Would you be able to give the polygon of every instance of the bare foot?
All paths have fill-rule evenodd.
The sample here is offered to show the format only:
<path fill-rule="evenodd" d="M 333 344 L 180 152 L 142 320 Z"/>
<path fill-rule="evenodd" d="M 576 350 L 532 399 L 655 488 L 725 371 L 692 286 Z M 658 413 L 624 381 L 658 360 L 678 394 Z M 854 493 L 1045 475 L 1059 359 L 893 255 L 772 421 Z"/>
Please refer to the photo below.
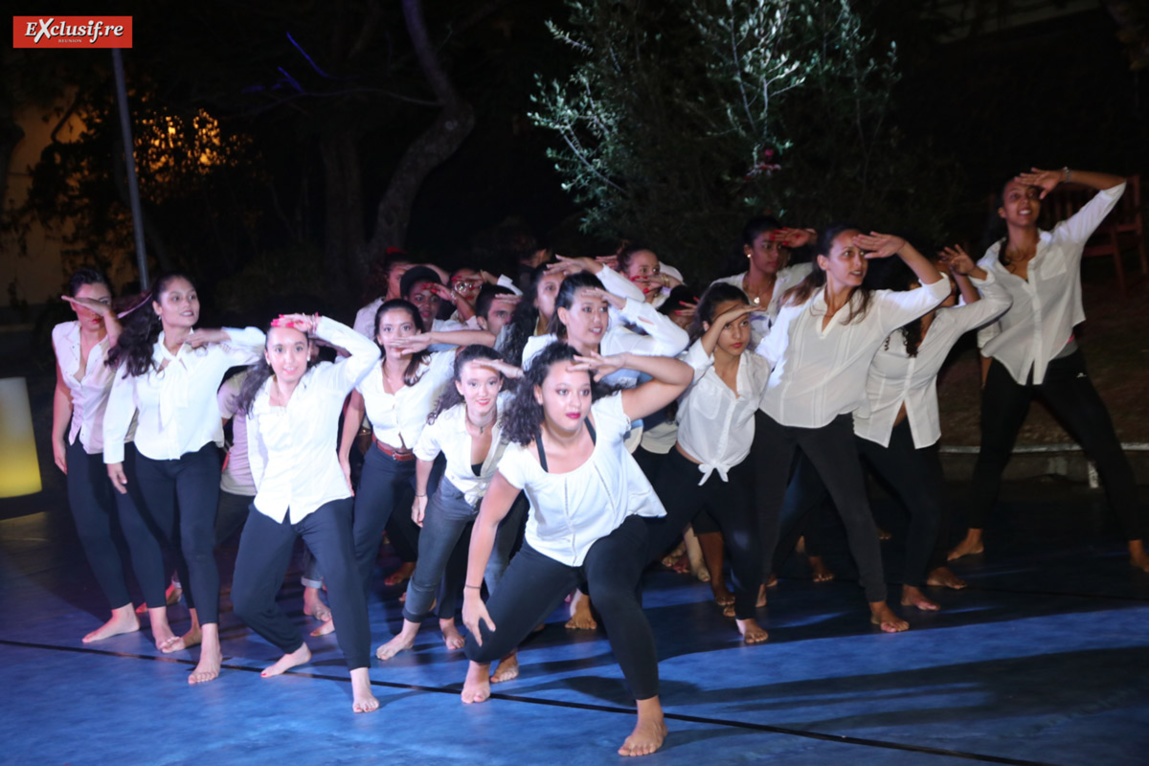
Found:
<path fill-rule="evenodd" d="M 715 582 L 712 579 L 711 584 L 712 592 L 716 603 L 724 607 L 734 604 L 734 595 L 726 585 L 724 581 Z"/>
<path fill-rule="evenodd" d="M 700 582 L 710 582 L 710 574 L 706 566 L 700 543 L 692 528 L 688 527 L 684 534 L 684 542 L 690 565 L 691 574 L 697 578 Z"/>
<path fill-rule="evenodd" d="M 386 643 L 378 647 L 376 654 L 377 659 L 384 661 L 391 659 L 399 653 L 411 649 L 422 624 L 410 621 L 405 619 L 401 631 Z"/>
<path fill-rule="evenodd" d="M 967 586 L 966 582 L 954 574 L 948 567 L 943 566 L 930 571 L 927 578 L 927 585 L 931 586 L 942 587 L 958 590 L 966 588 Z"/>
<path fill-rule="evenodd" d="M 910 606 L 923 611 L 936 611 L 940 608 L 938 604 L 925 596 L 919 588 L 907 585 L 903 585 L 902 589 L 901 602 L 901 606 Z"/>
<path fill-rule="evenodd" d="M 806 544 L 804 536 L 800 536 L 796 542 L 794 550 L 800 554 L 806 554 Z"/>
<path fill-rule="evenodd" d="M 824 583 L 834 581 L 836 574 L 828 568 L 822 556 L 810 556 L 809 560 L 813 573 L 813 581 L 817 583 Z"/>
<path fill-rule="evenodd" d="M 958 545 L 949 552 L 947 559 L 951 561 L 961 558 L 968 555 L 975 555 L 983 553 L 984 549 L 982 537 L 982 530 L 972 528 L 968 530 L 967 535 Z"/>
<path fill-rule="evenodd" d="M 565 625 L 567 629 L 578 630 L 597 630 L 597 623 L 592 615 L 590 597 L 576 590 L 571 598 L 570 609 L 571 617 Z"/>
<path fill-rule="evenodd" d="M 762 643 L 768 639 L 768 632 L 759 626 L 754 619 L 737 619 L 736 624 L 740 633 L 743 637 L 745 643 L 750 645 Z"/>
<path fill-rule="evenodd" d="M 326 622 L 332 619 L 331 612 L 328 606 L 321 600 L 318 588 L 310 587 L 305 587 L 303 595 L 303 613 L 316 619 L 322 622 Z"/>
<path fill-rule="evenodd" d="M 219 675 L 222 662 L 222 655 L 218 631 L 218 623 L 209 623 L 202 626 L 202 638 L 201 657 L 196 667 L 188 678 L 188 683 L 194 685 L 208 682 L 216 679 Z"/>
<path fill-rule="evenodd" d="M 309 662 L 312 655 L 307 645 L 304 642 L 298 649 L 290 653 L 284 655 L 276 662 L 262 671 L 260 675 L 264 678 L 277 676 L 282 674 L 291 668 L 305 664 Z"/>
<path fill-rule="evenodd" d="M 131 603 L 125 605 L 112 610 L 110 619 L 100 627 L 84 636 L 82 640 L 84 644 L 106 639 L 114 636 L 138 631 L 141 626 Z"/>
<path fill-rule="evenodd" d="M 170 582 L 165 592 L 165 606 L 172 606 L 176 604 L 181 600 L 183 593 L 182 588 Z M 136 614 L 143 614 L 148 608 L 145 603 L 136 608 Z"/>
<path fill-rule="evenodd" d="M 202 640 L 202 632 L 198 626 L 193 624 L 192 628 L 182 636 L 175 638 L 160 649 L 165 653 L 170 653 L 194 647 L 201 644 Z"/>
<path fill-rule="evenodd" d="M 1130 554 L 1130 565 L 1145 572 L 1149 572 L 1149 555 L 1146 551 L 1142 540 L 1134 540 L 1128 542 L 1128 547 Z"/>
<path fill-rule="evenodd" d="M 870 602 L 872 624 L 879 626 L 883 632 L 891 633 L 902 632 L 908 630 L 909 626 L 908 622 L 898 617 L 890 608 L 886 602 Z"/>
<path fill-rule="evenodd" d="M 767 597 L 766 590 L 767 588 L 777 584 L 777 578 L 772 575 L 771 580 L 765 584 L 760 586 L 758 596 L 755 605 L 756 608 L 764 608 L 767 604 Z"/>
<path fill-rule="evenodd" d="M 174 633 L 171 629 L 166 614 L 167 607 L 148 608 L 149 621 L 156 647 L 162 651 L 167 652 L 167 647 L 178 640 Z"/>
<path fill-rule="evenodd" d="M 490 663 L 483 664 L 470 661 L 460 700 L 465 704 L 480 703 L 486 701 L 490 695 Z"/>
<path fill-rule="evenodd" d="M 353 695 L 353 712 L 358 713 L 373 712 L 379 708 L 379 702 L 372 692 L 368 668 L 364 667 L 355 669 L 350 671 Z"/>
<path fill-rule="evenodd" d="M 495 673 L 490 676 L 490 682 L 493 684 L 501 683 L 512 680 L 518 677 L 519 673 L 519 664 L 517 660 L 517 651 L 513 651 L 500 660 Z"/>
<path fill-rule="evenodd" d="M 333 618 L 329 616 L 328 618 L 317 627 L 310 632 L 310 636 L 315 637 L 320 637 L 334 633 L 336 629 L 334 623 Z"/>
<path fill-rule="evenodd" d="M 773 573 L 771 573 L 766 582 L 764 587 L 770 588 L 778 587 L 777 586 L 779 582 L 777 575 Z"/>
<path fill-rule="evenodd" d="M 626 756 L 642 756 L 652 754 L 660 748 L 668 732 L 663 716 L 661 707 L 657 696 L 646 700 L 638 700 L 638 720 L 634 729 L 618 750 L 619 755 Z"/>
<path fill-rule="evenodd" d="M 465 640 L 458 630 L 454 619 L 440 619 L 440 629 L 444 639 L 445 644 L 448 649 L 455 650 L 462 649 L 465 644 Z"/>
<path fill-rule="evenodd" d="M 384 584 L 389 587 L 398 585 L 410 578 L 414 571 L 416 566 L 416 562 L 403 562 L 398 569 L 393 572 L 385 579 Z"/>

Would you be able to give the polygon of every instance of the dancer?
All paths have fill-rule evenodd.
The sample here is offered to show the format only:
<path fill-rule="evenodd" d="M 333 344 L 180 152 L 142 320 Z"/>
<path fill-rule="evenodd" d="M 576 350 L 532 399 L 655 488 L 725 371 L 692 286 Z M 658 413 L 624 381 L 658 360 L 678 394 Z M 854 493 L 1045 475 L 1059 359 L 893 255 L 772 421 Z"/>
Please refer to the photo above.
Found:
<path fill-rule="evenodd" d="M 496 351 L 480 344 L 465 347 L 454 361 L 454 386 L 448 386 L 414 448 L 416 458 L 415 489 L 412 517 L 422 529 L 419 540 L 419 565 L 409 581 L 403 612 L 404 624 L 400 633 L 378 648 L 376 656 L 383 661 L 412 646 L 422 624 L 432 609 L 435 593 L 448 568 L 448 562 L 460 538 L 466 537 L 505 447 L 502 429 L 510 393 L 502 393 L 505 378 L 522 376 L 520 370 L 504 363 Z M 440 628 L 449 649 L 461 649 L 465 643 L 455 624 L 457 581 L 452 583 L 449 577 L 438 606 Z M 432 497 L 428 501 L 428 480 L 437 455 L 445 454 L 447 468 Z M 498 548 L 507 549 L 518 532 L 517 525 L 507 518 L 500 527 Z M 488 577 L 488 589 L 494 592 L 496 583 Z"/>
<path fill-rule="evenodd" d="M 647 523 L 644 518 L 664 515 L 662 504 L 622 443 L 632 420 L 650 414 L 674 400 L 692 380 L 691 367 L 672 358 L 631 355 L 577 357 L 573 347 L 555 342 L 542 351 L 527 372 L 507 416 L 506 431 L 510 442 L 483 502 L 473 530 L 464 595 L 464 621 L 470 632 L 465 650 L 471 661 L 461 697 L 464 703 L 484 702 L 490 695 L 490 663 L 518 645 L 532 629 L 546 619 L 580 580 L 588 582 L 606 626 L 611 646 L 638 706 L 638 724 L 619 750 L 620 755 L 646 755 L 658 749 L 667 734 L 658 694 L 658 668 L 653 636 L 635 591 L 646 561 Z M 525 542 L 486 605 L 480 597 L 480 584 L 500 523 L 521 488 L 531 501 Z M 594 381 L 621 367 L 637 370 L 653 378 L 640 386 L 593 401 Z"/>
<path fill-rule="evenodd" d="M 997 214 L 1004 231 L 995 238 L 978 265 L 995 276 L 1012 298 L 1012 307 L 996 322 L 979 332 L 983 369 L 981 447 L 973 475 L 967 535 L 950 554 L 951 559 L 982 552 L 984 527 L 996 502 L 1003 473 L 1035 392 L 1041 396 L 1094 462 L 1127 541 L 1131 566 L 1149 572 L 1149 555 L 1144 548 L 1145 521 L 1131 467 L 1121 447 L 1108 412 L 1091 381 L 1073 329 L 1085 319 L 1082 305 L 1080 267 L 1086 242 L 1125 191 L 1124 178 L 1109 174 L 1066 169 L 1030 171 L 1019 175 L 1004 185 Z M 1042 199 L 1060 184 L 1070 181 L 1099 190 L 1092 200 L 1070 218 L 1055 225 L 1051 231 L 1040 231 L 1037 224 Z"/>
<path fill-rule="evenodd" d="M 118 369 L 104 418 L 104 461 L 113 484 L 121 494 L 127 494 L 129 480 L 138 484 L 148 519 L 169 547 L 177 538 L 183 555 L 180 574 L 193 619 L 190 630 L 181 638 L 172 637 L 159 648 L 168 653 L 202 644 L 200 660 L 188 680 L 193 685 L 218 678 L 222 658 L 218 629 L 219 576 L 213 552 L 220 469 L 217 443 L 222 441 L 222 424 L 216 393 L 226 369 L 257 360 L 265 336 L 257 329 L 196 329 L 200 305 L 194 284 L 183 275 L 169 274 L 156 278 L 148 300 L 131 314 L 107 362 Z M 134 442 L 138 454 L 132 477 L 125 471 L 125 442 L 135 414 L 139 413 Z"/>
<path fill-rule="evenodd" d="M 929 311 L 946 297 L 949 286 L 931 262 L 900 238 L 878 233 L 864 234 L 853 226 L 836 226 L 823 233 L 815 266 L 808 277 L 785 295 L 778 319 L 758 349 L 772 366 L 756 427 L 761 430 L 756 466 L 758 473 L 758 499 L 762 504 L 764 561 L 770 565 L 778 537 L 779 517 L 795 451 L 799 449 L 810 459 L 830 493 L 843 520 L 871 612 L 871 621 L 887 632 L 905 631 L 909 624 L 895 615 L 887 604 L 877 530 L 870 511 L 853 435 L 852 412 L 865 403 L 865 380 L 870 361 L 890 332 Z M 869 260 L 897 255 L 913 270 L 924 289 L 907 292 L 872 291 L 863 286 Z"/>
<path fill-rule="evenodd" d="M 339 623 L 338 640 L 350 672 L 354 712 L 372 712 L 380 705 L 372 693 L 369 675 L 370 637 L 366 602 L 354 558 L 351 494 L 334 451 L 339 415 L 347 394 L 379 358 L 379 348 L 350 328 L 326 317 L 297 314 L 278 317 L 269 328 L 264 357 L 246 377 L 237 405 L 247 416 L 251 470 L 258 489 L 240 539 L 232 590 L 235 614 L 284 655 L 260 674 L 264 678 L 276 676 L 311 660 L 311 653 L 302 636 L 276 602 L 297 538 L 301 536 L 324 572 L 332 612 Z M 335 363 L 323 362 L 309 368 L 310 344 L 308 333 L 350 353 Z"/>

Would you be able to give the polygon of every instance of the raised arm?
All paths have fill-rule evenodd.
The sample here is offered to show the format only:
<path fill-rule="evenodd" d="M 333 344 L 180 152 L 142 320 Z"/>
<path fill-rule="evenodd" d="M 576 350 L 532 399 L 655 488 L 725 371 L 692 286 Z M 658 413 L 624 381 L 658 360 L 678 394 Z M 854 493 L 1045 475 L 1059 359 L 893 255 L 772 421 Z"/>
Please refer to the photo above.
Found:
<path fill-rule="evenodd" d="M 692 383 L 694 371 L 691 366 L 677 359 L 663 356 L 647 356 L 627 352 L 605 357 L 595 354 L 588 356 L 576 356 L 572 370 L 586 370 L 592 372 L 597 381 L 619 369 L 629 369 L 650 375 L 652 379 L 632 389 L 621 391 L 623 411 L 630 420 L 640 419 L 660 410 L 675 400 Z"/>
<path fill-rule="evenodd" d="M 1044 199 L 1046 195 L 1062 183 L 1075 183 L 1099 190 L 1105 190 L 1118 186 L 1126 181 L 1123 177 L 1107 173 L 1071 169 L 1067 166 L 1056 170 L 1044 170 L 1032 167 L 1030 172 L 1020 174 L 1014 179 L 1023 184 L 1042 188 L 1040 198 Z"/>

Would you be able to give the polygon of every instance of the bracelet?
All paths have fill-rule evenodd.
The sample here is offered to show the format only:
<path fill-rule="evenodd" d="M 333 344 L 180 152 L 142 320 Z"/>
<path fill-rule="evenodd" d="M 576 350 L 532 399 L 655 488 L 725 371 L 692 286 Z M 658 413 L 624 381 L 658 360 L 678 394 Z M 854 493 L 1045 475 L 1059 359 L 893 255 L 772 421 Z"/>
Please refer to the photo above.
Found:
<path fill-rule="evenodd" d="M 1071 169 L 1066 165 L 1063 169 L 1065 176 L 1063 183 L 1067 183 L 1071 182 L 1072 173 Z"/>
<path fill-rule="evenodd" d="M 481 590 L 481 586 L 475 586 L 467 584 L 465 584 L 464 587 L 466 589 L 470 589 Z"/>

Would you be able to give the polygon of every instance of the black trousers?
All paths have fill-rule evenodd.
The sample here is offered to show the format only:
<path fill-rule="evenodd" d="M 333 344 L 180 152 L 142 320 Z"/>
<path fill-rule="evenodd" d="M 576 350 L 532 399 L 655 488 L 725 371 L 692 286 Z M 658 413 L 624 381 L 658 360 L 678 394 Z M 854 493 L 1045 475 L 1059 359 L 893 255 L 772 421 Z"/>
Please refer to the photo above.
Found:
<path fill-rule="evenodd" d="M 146 512 L 146 504 L 140 488 L 138 471 L 139 453 L 131 442 L 124 444 L 124 470 L 127 481 L 127 494 L 121 494 L 112 488 L 119 518 L 126 535 L 132 538 L 129 542 L 129 549 L 135 574 L 143 593 L 146 605 L 150 608 L 157 608 L 166 606 L 166 587 L 168 580 L 168 569 L 165 565 L 163 548 L 161 542 L 162 534 Z"/>
<path fill-rule="evenodd" d="M 859 578 L 868 602 L 885 601 L 887 594 L 883 575 L 878 534 L 869 506 L 863 473 L 855 444 L 851 416 L 843 414 L 821 428 L 801 428 L 782 425 L 763 413 L 756 415 L 756 435 L 750 458 L 757 470 L 756 499 L 759 504 L 764 567 L 763 578 L 769 577 L 780 534 L 781 514 L 795 452 L 800 449 L 808 458 L 828 491 L 846 528 L 849 546 L 859 571 Z"/>
<path fill-rule="evenodd" d="M 998 497 L 1003 472 L 1010 459 L 1017 435 L 1026 417 L 1033 394 L 1039 394 L 1057 417 L 1095 463 L 1109 500 L 1127 540 L 1144 539 L 1145 519 L 1139 504 L 1133 471 L 1121 447 L 1108 412 L 1089 378 L 1082 353 L 1077 351 L 1067 356 L 1051 361 L 1042 384 L 1018 385 L 999 361 L 992 361 L 982 393 L 981 428 L 981 447 L 974 471 L 969 508 L 969 528 L 984 529 Z"/>
<path fill-rule="evenodd" d="M 349 669 L 369 667 L 370 637 L 366 601 L 355 562 L 352 538 L 352 498 L 328 502 L 293 525 L 287 517 L 280 524 L 251 507 L 240 540 L 231 594 L 235 614 L 266 640 L 286 654 L 297 650 L 304 644 L 301 633 L 275 601 L 282 584 L 292 557 L 295 540 L 301 536 L 323 568 L 333 617 L 338 627 L 337 638 Z"/>
<path fill-rule="evenodd" d="M 638 586 L 646 561 L 645 553 L 648 547 L 647 525 L 644 519 L 631 515 L 615 530 L 592 545 L 582 565 L 578 567 L 564 565 L 524 544 L 518 554 L 513 557 L 503 578 L 486 605 L 496 629 L 491 631 L 481 623 L 482 646 L 469 635 L 465 648 L 468 658 L 475 662 L 490 663 L 506 655 L 553 612 L 566 596 L 582 581 L 586 581 L 620 667 L 636 700 L 648 699 L 659 694 L 657 658 L 653 635 L 638 597 Z"/>
<path fill-rule="evenodd" d="M 219 497 L 220 463 L 219 451 L 215 444 L 209 442 L 197 451 L 185 454 L 175 460 L 154 460 L 138 454 L 136 473 L 147 516 L 165 545 L 175 546 L 177 541 L 182 555 L 179 572 L 190 607 L 196 608 L 201 624 L 218 623 L 218 610 L 220 579 L 214 555 L 215 523 Z"/>
<path fill-rule="evenodd" d="M 681 535 L 686 525 L 703 512 L 708 512 L 721 528 L 725 544 L 731 554 L 731 563 L 734 577 L 735 613 L 736 619 L 750 619 L 754 617 L 758 589 L 762 581 L 761 551 L 757 518 L 754 511 L 749 463 L 745 461 L 728 472 L 728 481 L 724 482 L 717 472 L 712 473 L 703 485 L 699 485 L 700 473 L 699 466 L 686 459 L 675 449 L 668 454 L 654 486 L 667 511 L 667 517 L 649 520 L 649 541 L 648 560 L 654 560 Z"/>

